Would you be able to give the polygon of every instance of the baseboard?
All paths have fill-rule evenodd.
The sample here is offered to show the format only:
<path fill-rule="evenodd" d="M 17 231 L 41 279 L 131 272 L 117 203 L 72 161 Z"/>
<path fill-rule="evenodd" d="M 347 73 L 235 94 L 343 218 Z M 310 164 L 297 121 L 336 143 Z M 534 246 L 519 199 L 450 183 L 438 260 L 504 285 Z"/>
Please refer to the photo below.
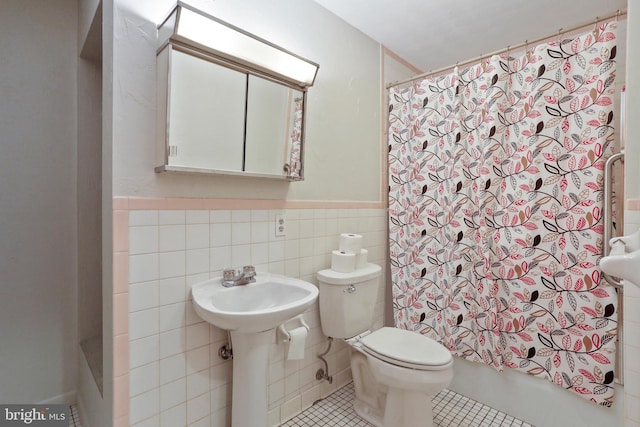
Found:
<path fill-rule="evenodd" d="M 76 403 L 77 395 L 77 390 L 73 390 L 44 400 L 36 403 L 41 405 L 54 404 L 67 404 L 72 405 L 70 404 Z"/>

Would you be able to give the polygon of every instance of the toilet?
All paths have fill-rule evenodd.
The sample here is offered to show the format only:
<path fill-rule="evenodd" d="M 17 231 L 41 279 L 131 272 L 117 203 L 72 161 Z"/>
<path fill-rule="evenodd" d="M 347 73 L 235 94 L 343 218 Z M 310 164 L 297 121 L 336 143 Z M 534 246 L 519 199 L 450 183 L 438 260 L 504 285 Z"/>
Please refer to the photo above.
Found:
<path fill-rule="evenodd" d="M 355 391 L 354 408 L 359 416 L 377 427 L 433 427 L 433 419 L 431 398 L 450 383 L 453 373 L 453 359 L 451 353 L 443 346 L 434 340 L 418 333 L 391 327 L 384 327 L 375 331 L 370 331 L 373 321 L 373 316 L 379 290 L 381 266 L 368 263 L 363 267 L 349 273 L 342 273 L 329 269 L 318 272 L 321 328 L 326 336 L 344 340 L 352 347 L 351 366 Z"/>

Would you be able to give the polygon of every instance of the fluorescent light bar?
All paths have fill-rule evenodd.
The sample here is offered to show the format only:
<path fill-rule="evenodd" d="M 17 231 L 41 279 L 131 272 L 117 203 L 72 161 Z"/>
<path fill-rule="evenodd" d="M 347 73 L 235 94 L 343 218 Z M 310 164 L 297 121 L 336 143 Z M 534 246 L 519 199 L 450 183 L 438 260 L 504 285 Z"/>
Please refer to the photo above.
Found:
<path fill-rule="evenodd" d="M 305 60 L 274 45 L 235 28 L 219 20 L 179 3 L 169 17 L 159 28 L 159 35 L 167 34 L 166 26 L 171 27 L 172 31 L 168 41 L 175 40 L 193 46 L 238 62 L 250 68 L 256 68 L 270 75 L 275 75 L 303 87 L 312 86 L 317 72 L 318 65 Z"/>

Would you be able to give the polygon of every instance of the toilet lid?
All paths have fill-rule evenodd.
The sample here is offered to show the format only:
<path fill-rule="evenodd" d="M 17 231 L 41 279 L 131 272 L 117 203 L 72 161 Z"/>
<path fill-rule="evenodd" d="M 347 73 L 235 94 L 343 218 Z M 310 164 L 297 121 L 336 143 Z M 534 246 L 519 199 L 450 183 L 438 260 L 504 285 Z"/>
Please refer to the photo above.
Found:
<path fill-rule="evenodd" d="M 415 332 L 391 327 L 384 327 L 367 335 L 360 340 L 365 350 L 383 356 L 382 358 L 396 364 L 419 369 L 429 369 L 429 367 L 439 367 L 451 363 L 452 359 L 452 355 L 446 348 L 436 341 L 428 337 Z"/>

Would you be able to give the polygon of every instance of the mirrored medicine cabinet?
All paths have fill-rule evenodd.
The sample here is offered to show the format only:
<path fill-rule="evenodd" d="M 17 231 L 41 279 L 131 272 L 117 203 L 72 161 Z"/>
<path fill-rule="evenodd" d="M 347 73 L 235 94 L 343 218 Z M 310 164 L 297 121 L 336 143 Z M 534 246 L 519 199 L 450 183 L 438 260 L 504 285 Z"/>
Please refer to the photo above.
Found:
<path fill-rule="evenodd" d="M 265 41 L 179 2 L 175 8 L 157 29 L 162 44 L 157 53 L 157 127 L 156 172 L 182 172 L 237 175 L 283 179 L 293 181 L 303 180 L 304 126 L 307 88 L 313 84 L 319 66 Z"/>

